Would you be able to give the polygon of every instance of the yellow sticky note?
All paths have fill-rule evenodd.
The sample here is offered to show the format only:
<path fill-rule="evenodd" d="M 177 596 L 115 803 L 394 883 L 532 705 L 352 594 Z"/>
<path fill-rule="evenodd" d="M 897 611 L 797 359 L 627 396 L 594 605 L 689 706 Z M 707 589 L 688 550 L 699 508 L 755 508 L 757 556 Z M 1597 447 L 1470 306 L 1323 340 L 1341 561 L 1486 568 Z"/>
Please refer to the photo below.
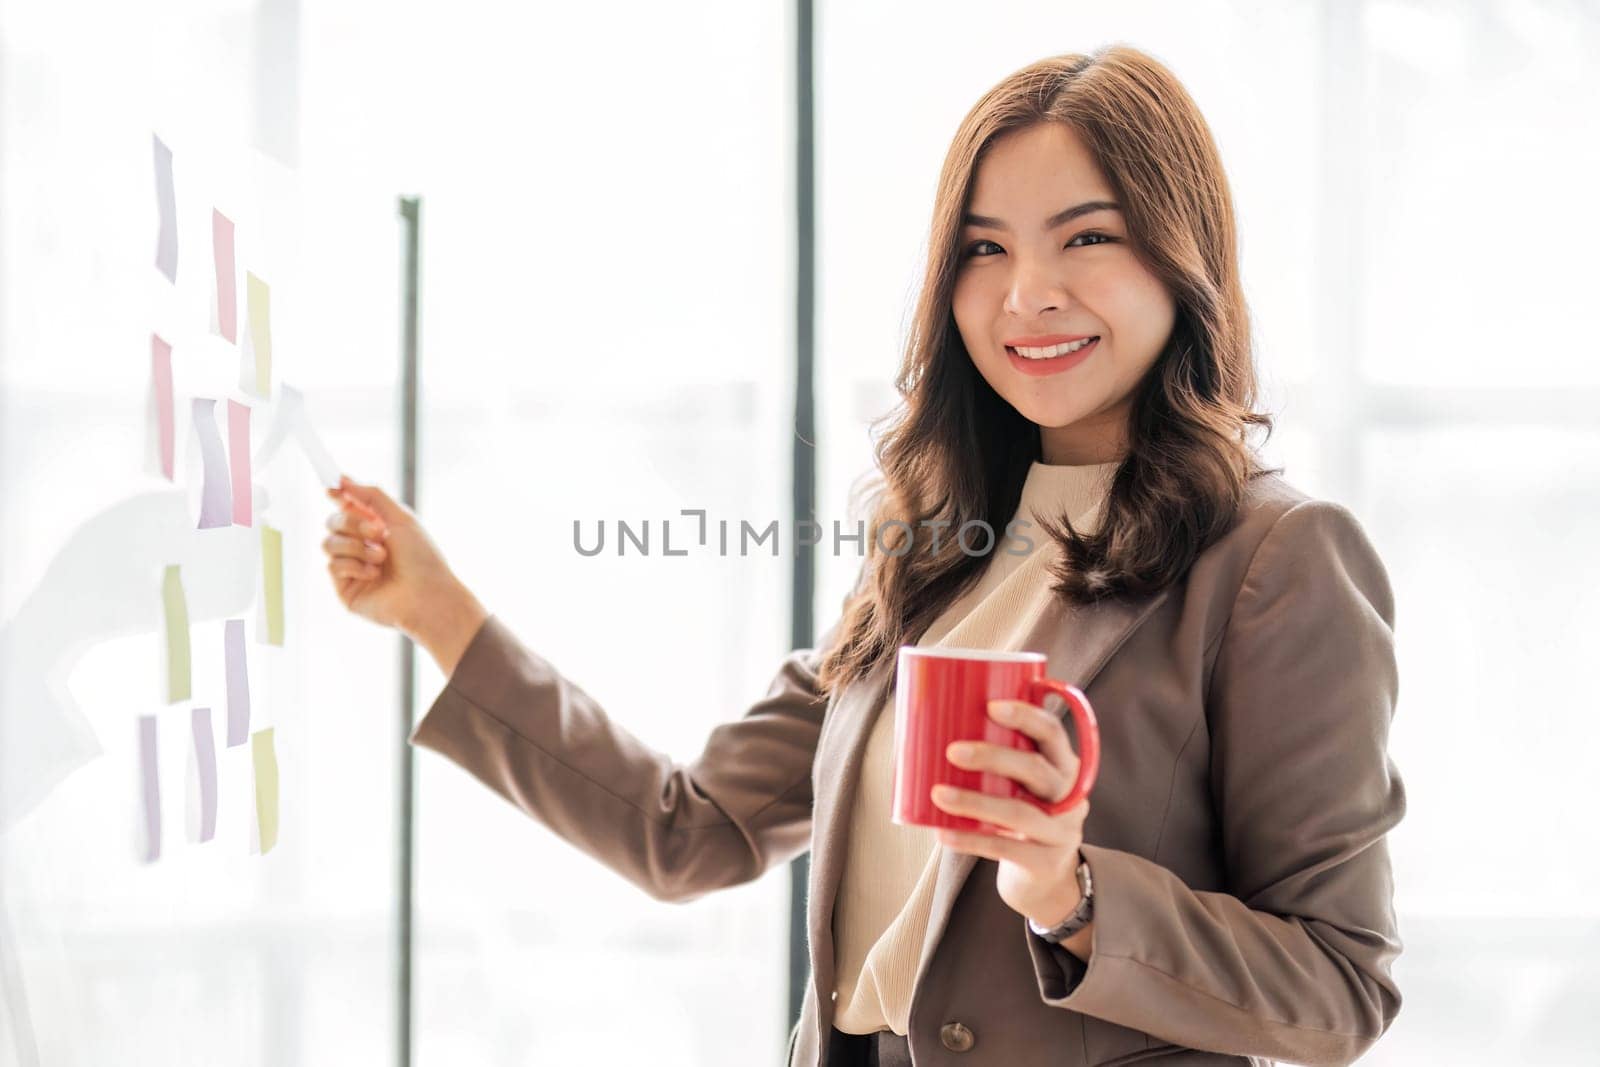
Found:
<path fill-rule="evenodd" d="M 276 844 L 278 829 L 278 769 L 274 745 L 273 728 L 269 727 L 252 734 L 252 748 L 255 784 L 255 796 L 260 852 L 265 855 Z"/>
<path fill-rule="evenodd" d="M 252 389 L 256 395 L 264 397 L 270 395 L 271 369 L 270 290 L 268 284 L 252 273 L 247 272 L 247 285 L 246 289 L 248 324 L 248 335 L 254 367 L 254 382 L 241 384 Z"/>
<path fill-rule="evenodd" d="M 190 644 L 189 624 L 185 594 L 178 565 L 169 565 L 165 568 L 162 590 L 166 645 L 168 692 L 168 704 L 189 699 L 191 693 Z"/>
<path fill-rule="evenodd" d="M 282 535 L 277 529 L 263 525 L 261 532 L 263 589 L 266 623 L 266 640 L 268 644 L 280 646 L 284 644 L 285 621 L 284 617 Z"/>

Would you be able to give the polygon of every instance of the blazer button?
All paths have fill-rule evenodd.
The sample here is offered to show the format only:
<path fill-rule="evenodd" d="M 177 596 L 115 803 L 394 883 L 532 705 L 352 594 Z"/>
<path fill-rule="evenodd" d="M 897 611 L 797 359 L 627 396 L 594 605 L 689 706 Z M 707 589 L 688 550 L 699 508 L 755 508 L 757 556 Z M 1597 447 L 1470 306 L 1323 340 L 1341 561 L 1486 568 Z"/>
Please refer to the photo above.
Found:
<path fill-rule="evenodd" d="M 833 990 L 831 994 L 831 1000 L 836 1001 L 838 996 L 837 990 Z"/>
<path fill-rule="evenodd" d="M 958 1052 L 964 1052 L 970 1050 L 975 1042 L 975 1036 L 971 1030 L 959 1022 L 951 1022 L 942 1026 L 940 1032 L 941 1041 L 946 1048 Z"/>

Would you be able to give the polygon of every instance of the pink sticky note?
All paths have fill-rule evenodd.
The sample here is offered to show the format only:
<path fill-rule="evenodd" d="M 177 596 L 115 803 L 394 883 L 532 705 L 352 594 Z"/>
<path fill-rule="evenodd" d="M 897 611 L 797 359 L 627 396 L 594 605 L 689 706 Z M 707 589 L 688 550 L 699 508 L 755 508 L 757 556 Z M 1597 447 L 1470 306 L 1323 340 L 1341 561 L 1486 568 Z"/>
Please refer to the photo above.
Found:
<path fill-rule="evenodd" d="M 171 345 L 156 334 L 152 334 L 152 382 L 155 395 L 161 467 L 164 475 L 170 481 L 174 479 L 175 433 L 174 424 L 174 403 L 171 352 Z"/>
<path fill-rule="evenodd" d="M 231 343 L 237 343 L 237 303 L 233 222 L 214 208 L 213 213 L 213 236 L 216 282 L 218 328 L 222 336 Z"/>
<path fill-rule="evenodd" d="M 235 525 L 251 526 L 252 522 L 251 476 L 250 457 L 250 407 L 229 399 L 228 405 L 229 458 L 230 462 L 232 499 L 232 520 Z"/>

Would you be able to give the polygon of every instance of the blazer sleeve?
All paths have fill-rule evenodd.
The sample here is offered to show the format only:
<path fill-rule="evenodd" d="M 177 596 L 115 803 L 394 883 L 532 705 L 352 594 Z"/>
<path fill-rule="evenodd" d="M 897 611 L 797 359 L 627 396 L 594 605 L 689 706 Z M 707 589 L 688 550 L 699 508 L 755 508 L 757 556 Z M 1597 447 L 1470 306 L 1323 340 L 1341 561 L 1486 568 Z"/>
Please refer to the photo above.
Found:
<path fill-rule="evenodd" d="M 1281 514 L 1256 550 L 1218 644 L 1205 710 L 1211 733 L 1211 785 L 1230 892 L 1196 891 L 1160 863 L 1122 850 L 1083 844 L 1096 890 L 1089 963 L 1027 933 L 1043 1001 L 1141 1031 L 1181 1046 L 1313 1065 L 1350 1064 L 1384 1034 L 1400 1009 L 1402 996 L 1389 970 L 1402 949 L 1392 904 L 1393 879 L 1385 835 L 1405 814 L 1405 789 L 1386 749 L 1398 684 L 1393 638 L 1393 598 L 1386 571 L 1356 518 L 1338 503 L 1307 499 Z"/>
<path fill-rule="evenodd" d="M 811 648 L 794 650 L 782 660 L 765 693 L 738 718 L 714 727 L 701 753 L 685 765 L 652 748 L 616 722 L 596 700 L 544 658 L 521 643 L 500 619 L 492 615 L 475 635 L 438 698 L 412 732 L 410 743 L 441 753 L 542 824 L 662 901 L 685 902 L 717 889 L 755 880 L 773 865 L 803 852 L 810 843 L 813 757 L 827 700 L 816 689 L 816 673 L 838 622 Z"/>

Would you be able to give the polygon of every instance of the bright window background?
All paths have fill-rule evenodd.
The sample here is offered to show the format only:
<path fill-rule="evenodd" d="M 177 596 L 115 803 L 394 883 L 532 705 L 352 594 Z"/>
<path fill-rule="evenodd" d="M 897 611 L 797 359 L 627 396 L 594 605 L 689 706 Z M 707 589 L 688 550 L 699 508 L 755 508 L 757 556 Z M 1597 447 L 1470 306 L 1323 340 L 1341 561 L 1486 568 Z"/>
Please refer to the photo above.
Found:
<path fill-rule="evenodd" d="M 792 415 L 793 13 L 785 6 L 712 3 L 543 9 L 488 4 L 31 2 L 0 9 L 0 600 L 8 617 L 72 529 L 137 482 L 118 452 L 139 449 L 152 321 L 192 324 L 199 304 L 164 301 L 149 266 L 154 230 L 148 132 L 162 128 L 177 151 L 179 212 L 193 214 L 203 186 L 240 204 L 241 227 L 275 263 L 276 360 L 307 395 L 334 455 L 358 477 L 397 485 L 398 193 L 423 196 L 421 513 L 452 562 L 494 611 L 642 739 L 681 762 L 761 693 L 787 642 L 789 558 L 660 555 L 663 521 L 679 546 L 696 507 L 733 525 L 786 519 Z M 885 410 L 917 282 L 936 174 L 955 125 L 985 87 L 1040 55 L 1127 40 L 1172 65 L 1216 131 L 1233 186 L 1268 406 L 1280 420 L 1267 452 L 1306 491 L 1350 504 L 1374 539 L 1395 584 L 1402 692 L 1391 748 L 1408 788 L 1409 815 L 1393 835 L 1406 1007 L 1366 1063 L 1593 1063 L 1600 1053 L 1584 1011 L 1600 993 L 1600 911 L 1583 819 L 1600 797 L 1586 764 L 1600 720 L 1580 665 L 1596 642 L 1594 541 L 1600 517 L 1600 379 L 1585 300 L 1596 238 L 1596 15 L 1567 3 L 1242 2 L 970 5 L 818 5 L 818 518 L 826 530 L 870 460 L 867 420 Z M 395 1025 L 396 639 L 345 616 L 327 590 L 318 547 L 325 504 L 306 471 L 280 462 L 269 485 L 288 554 L 292 643 L 271 671 L 285 803 L 280 848 L 264 860 L 180 847 L 148 869 L 130 858 L 134 710 L 116 680 L 149 668 L 146 643 L 110 642 L 85 659 L 74 684 L 107 751 L 0 844 L 0 1066 L 27 1030 L 44 1063 L 392 1063 Z M 418 752 L 417 1062 L 742 1064 L 777 1059 L 786 1035 L 787 873 L 685 905 L 658 904 L 432 754 Z M 831 622 L 858 558 L 820 546 L 817 628 Z M 653 525 L 650 557 L 615 557 L 616 519 Z M 590 560 L 572 548 L 574 519 L 591 535 L 604 518 L 614 551 Z M 419 715 L 443 682 L 422 656 Z M 203 269 L 205 246 L 190 241 L 179 269 Z"/>

